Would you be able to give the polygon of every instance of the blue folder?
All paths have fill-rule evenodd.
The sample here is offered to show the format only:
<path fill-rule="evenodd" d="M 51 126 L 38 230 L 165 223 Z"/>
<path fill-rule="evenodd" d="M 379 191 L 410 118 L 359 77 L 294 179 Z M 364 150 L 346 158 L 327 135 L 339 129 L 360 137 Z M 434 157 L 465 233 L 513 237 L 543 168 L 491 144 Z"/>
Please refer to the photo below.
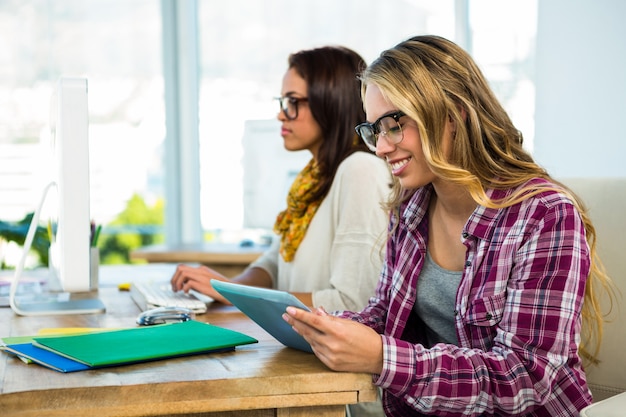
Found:
<path fill-rule="evenodd" d="M 35 363 L 52 369 L 64 373 L 87 370 L 92 368 L 89 366 L 65 357 L 50 351 L 32 345 L 32 343 L 22 343 L 3 346 L 2 349 L 21 357 L 28 359 Z"/>

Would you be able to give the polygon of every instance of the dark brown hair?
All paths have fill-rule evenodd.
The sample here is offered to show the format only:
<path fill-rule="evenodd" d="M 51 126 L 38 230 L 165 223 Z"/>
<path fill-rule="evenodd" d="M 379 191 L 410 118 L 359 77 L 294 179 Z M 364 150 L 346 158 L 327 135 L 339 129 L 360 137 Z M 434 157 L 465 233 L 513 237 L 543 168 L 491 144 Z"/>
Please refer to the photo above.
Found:
<path fill-rule="evenodd" d="M 300 51 L 289 56 L 288 63 L 306 82 L 308 91 L 308 102 L 313 116 L 323 133 L 323 139 L 317 158 L 320 174 L 320 186 L 309 196 L 308 201 L 320 201 L 328 193 L 339 164 L 348 156 L 358 150 L 368 151 L 355 132 L 354 127 L 366 119 L 360 94 L 361 84 L 359 75 L 366 65 L 362 57 L 348 48 L 336 46 L 327 46 L 318 48 Z"/>

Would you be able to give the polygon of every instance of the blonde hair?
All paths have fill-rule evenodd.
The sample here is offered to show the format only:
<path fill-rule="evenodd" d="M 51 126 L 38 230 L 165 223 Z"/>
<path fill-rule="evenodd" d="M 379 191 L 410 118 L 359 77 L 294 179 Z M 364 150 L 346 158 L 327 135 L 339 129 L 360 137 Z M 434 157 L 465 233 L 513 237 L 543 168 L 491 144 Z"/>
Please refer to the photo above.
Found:
<path fill-rule="evenodd" d="M 581 215 L 590 249 L 591 264 L 590 273 L 586 283 L 582 314 L 583 332 L 580 348 L 581 357 L 595 364 L 602 337 L 602 328 L 605 317 L 599 302 L 599 290 L 607 290 L 612 304 L 614 297 L 612 284 L 597 254 L 595 229 L 581 200 L 570 190 L 550 177 L 523 148 L 523 136 L 516 128 L 492 91 L 482 73 L 471 57 L 460 47 L 444 38 L 433 36 L 415 36 L 382 53 L 361 75 L 363 97 L 368 84 L 376 84 L 388 101 L 393 103 L 416 123 L 426 161 L 437 176 L 466 188 L 476 203 L 491 208 L 508 207 L 540 193 L 550 190 L 557 190 L 569 196 Z M 523 187 L 503 200 L 493 201 L 486 193 L 486 189 L 507 189 L 519 187 L 534 178 L 545 178 L 553 184 L 533 185 Z M 401 203 L 411 196 L 411 191 L 402 189 L 396 180 L 386 208 L 397 214 Z M 448 118 L 457 125 L 451 155 L 445 155 L 441 140 Z"/>

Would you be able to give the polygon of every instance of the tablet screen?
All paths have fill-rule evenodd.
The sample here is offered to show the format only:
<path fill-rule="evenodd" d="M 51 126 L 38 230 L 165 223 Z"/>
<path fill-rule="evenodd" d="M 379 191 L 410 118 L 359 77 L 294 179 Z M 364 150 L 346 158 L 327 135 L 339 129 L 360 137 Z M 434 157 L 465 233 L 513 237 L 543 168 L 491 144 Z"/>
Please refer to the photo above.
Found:
<path fill-rule="evenodd" d="M 308 352 L 312 352 L 310 345 L 304 338 L 293 330 L 291 326 L 282 319 L 282 315 L 288 306 L 294 306 L 310 312 L 310 309 L 294 296 L 287 292 L 232 283 L 215 280 L 211 280 L 212 287 L 280 342 L 286 346 Z"/>

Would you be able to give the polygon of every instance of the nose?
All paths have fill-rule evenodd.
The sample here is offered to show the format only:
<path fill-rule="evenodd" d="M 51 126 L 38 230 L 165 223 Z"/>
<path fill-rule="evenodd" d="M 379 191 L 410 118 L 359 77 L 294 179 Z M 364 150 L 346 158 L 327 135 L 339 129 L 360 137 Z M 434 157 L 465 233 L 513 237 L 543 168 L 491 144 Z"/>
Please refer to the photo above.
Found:
<path fill-rule="evenodd" d="M 376 144 L 376 155 L 380 157 L 384 156 L 392 152 L 397 148 L 396 144 L 393 144 L 387 135 L 379 134 Z"/>

